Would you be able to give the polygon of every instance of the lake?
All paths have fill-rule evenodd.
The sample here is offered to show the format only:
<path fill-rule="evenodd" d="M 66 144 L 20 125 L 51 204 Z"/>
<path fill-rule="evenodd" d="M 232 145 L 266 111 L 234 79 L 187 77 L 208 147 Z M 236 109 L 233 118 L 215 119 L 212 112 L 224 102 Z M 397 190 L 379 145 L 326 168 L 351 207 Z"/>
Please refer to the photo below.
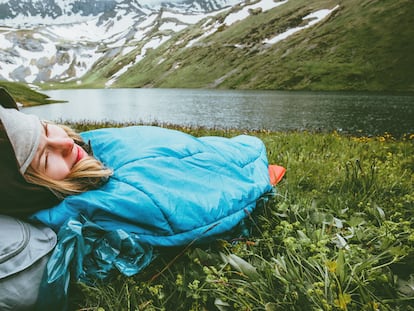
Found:
<path fill-rule="evenodd" d="M 397 137 L 407 133 L 414 133 L 414 95 L 332 92 L 302 92 L 184 89 L 77 89 L 75 90 L 53 90 L 44 92 L 53 99 L 68 102 L 24 108 L 25 112 L 35 114 L 44 119 L 56 121 L 90 121 L 99 122 L 103 121 L 172 124 L 188 126 L 200 126 L 212 128 L 237 128 L 249 130 L 267 129 L 273 131 L 305 130 L 330 131 L 336 130 L 340 132 L 361 135 L 380 135 L 387 132 Z"/>

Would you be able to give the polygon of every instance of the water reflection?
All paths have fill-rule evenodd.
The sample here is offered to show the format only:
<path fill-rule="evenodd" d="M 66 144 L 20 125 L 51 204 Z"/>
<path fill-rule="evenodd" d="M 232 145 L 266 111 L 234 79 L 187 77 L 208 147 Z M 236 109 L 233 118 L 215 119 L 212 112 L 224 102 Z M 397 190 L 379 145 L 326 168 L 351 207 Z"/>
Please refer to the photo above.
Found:
<path fill-rule="evenodd" d="M 329 131 L 336 130 L 367 135 L 376 135 L 388 132 L 398 136 L 404 133 L 414 133 L 414 96 L 406 95 L 393 95 L 354 93 L 255 91 L 183 89 L 81 89 L 77 90 L 57 90 L 45 92 L 53 99 L 67 100 L 67 103 L 25 108 L 27 112 L 36 114 L 45 119 L 54 120 L 82 121 L 86 120 L 95 121 L 140 122 L 146 123 L 153 122 L 226 128 L 285 130 L 304 129 Z"/>

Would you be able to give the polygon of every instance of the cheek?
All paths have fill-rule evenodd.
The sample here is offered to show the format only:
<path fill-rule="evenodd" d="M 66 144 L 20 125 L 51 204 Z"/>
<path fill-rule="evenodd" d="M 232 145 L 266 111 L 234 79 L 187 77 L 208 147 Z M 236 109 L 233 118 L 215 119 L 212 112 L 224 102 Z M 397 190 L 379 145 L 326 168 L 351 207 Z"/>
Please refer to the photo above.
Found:
<path fill-rule="evenodd" d="M 48 165 L 48 169 L 46 171 L 46 175 L 54 180 L 63 180 L 70 173 L 70 169 L 67 164 L 62 158 L 56 157 L 49 157 Z"/>

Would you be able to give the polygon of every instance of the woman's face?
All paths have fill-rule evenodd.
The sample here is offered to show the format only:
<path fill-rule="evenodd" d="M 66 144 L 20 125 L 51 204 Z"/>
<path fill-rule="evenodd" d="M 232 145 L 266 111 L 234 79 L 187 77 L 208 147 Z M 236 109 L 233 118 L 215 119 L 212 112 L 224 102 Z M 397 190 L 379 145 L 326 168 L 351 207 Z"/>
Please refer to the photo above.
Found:
<path fill-rule="evenodd" d="M 88 156 L 85 150 L 75 143 L 73 139 L 69 137 L 64 129 L 57 125 L 44 123 L 39 145 L 34 158 L 31 163 L 31 167 L 36 171 L 41 173 L 54 180 L 62 180 L 70 173 L 74 165 L 82 159 Z"/>

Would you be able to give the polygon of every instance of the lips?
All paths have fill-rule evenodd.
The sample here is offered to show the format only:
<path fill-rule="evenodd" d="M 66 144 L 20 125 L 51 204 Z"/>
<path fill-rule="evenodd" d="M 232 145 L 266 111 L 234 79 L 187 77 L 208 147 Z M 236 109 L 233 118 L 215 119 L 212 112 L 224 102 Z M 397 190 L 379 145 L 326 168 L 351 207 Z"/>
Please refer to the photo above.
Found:
<path fill-rule="evenodd" d="M 75 144 L 77 155 L 76 154 L 76 159 L 74 164 L 78 163 L 81 160 L 85 157 L 87 156 L 87 154 L 80 146 Z"/>

